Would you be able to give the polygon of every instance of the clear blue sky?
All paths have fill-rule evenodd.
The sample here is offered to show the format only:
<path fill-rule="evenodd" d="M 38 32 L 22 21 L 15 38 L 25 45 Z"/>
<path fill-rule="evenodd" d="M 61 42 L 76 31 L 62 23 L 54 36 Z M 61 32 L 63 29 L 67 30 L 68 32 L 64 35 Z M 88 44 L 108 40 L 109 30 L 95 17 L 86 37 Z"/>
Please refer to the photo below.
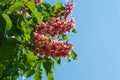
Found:
<path fill-rule="evenodd" d="M 120 80 L 120 0 L 75 0 L 76 5 L 73 14 L 74 19 L 75 17 L 76 23 L 77 23 L 76 28 L 78 32 L 77 34 L 71 34 L 69 35 L 70 39 L 70 42 L 74 44 L 75 48 L 73 49 L 78 53 L 79 59 L 80 60 L 69 62 L 71 63 L 67 63 L 66 60 L 63 60 L 61 65 L 57 65 L 56 68 L 56 70 L 54 72 L 55 76 L 55 80 Z M 52 4 L 57 1 L 61 1 L 65 2 L 65 0 L 48 0 Z M 47 80 L 44 75 L 43 80 Z M 28 80 L 32 80 L 32 78 L 28 78 L 30 79 L 25 79 Z"/>

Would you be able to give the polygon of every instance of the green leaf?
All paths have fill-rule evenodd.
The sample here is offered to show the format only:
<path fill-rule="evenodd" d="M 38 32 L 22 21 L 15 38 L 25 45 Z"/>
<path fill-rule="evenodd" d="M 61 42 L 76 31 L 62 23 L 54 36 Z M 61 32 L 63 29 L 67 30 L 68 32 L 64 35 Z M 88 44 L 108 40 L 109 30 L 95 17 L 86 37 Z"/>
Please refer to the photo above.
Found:
<path fill-rule="evenodd" d="M 10 17 L 6 14 L 2 14 L 2 15 L 6 22 L 6 27 L 5 28 L 6 30 L 10 30 L 12 27 L 12 23 Z"/>
<path fill-rule="evenodd" d="M 28 2 L 28 0 L 17 0 L 20 2 Z"/>
<path fill-rule="evenodd" d="M 17 79 L 19 76 L 19 74 L 16 74 L 12 76 L 14 78 L 11 80 L 17 80 Z"/>
<path fill-rule="evenodd" d="M 9 8 L 7 13 L 10 14 L 13 12 L 17 11 L 19 8 L 24 6 L 22 2 L 18 2 L 14 3 L 11 7 L 10 5 L 10 8 Z"/>
<path fill-rule="evenodd" d="M 0 63 L 0 73 L 1 71 L 0 76 L 2 76 L 3 71 L 4 73 L 5 68 L 6 68 L 4 64 L 2 64 L 1 60 Z"/>
<path fill-rule="evenodd" d="M 45 7 L 42 3 L 40 6 L 40 10 L 41 9 L 45 11 L 46 9 L 46 5 Z"/>
<path fill-rule="evenodd" d="M 71 61 L 70 56 L 70 54 L 69 56 L 68 54 L 66 58 L 69 63 Z"/>
<path fill-rule="evenodd" d="M 74 33 L 77 33 L 76 29 L 75 28 L 71 31 Z"/>
<path fill-rule="evenodd" d="M 35 61 L 37 58 L 32 52 L 28 51 L 26 51 L 27 60 L 30 61 Z"/>
<path fill-rule="evenodd" d="M 26 76 L 27 78 L 31 76 L 35 73 L 35 70 L 33 69 L 28 69 L 26 72 Z"/>
<path fill-rule="evenodd" d="M 6 22 L 2 15 L 0 15 L 0 26 L 1 24 L 0 28 L 0 32 L 4 31 L 6 26 Z M 1 36 L 2 35 L 4 35 L 0 33 L 0 38 Z"/>
<path fill-rule="evenodd" d="M 41 13 L 36 11 L 35 4 L 32 2 L 28 2 L 27 5 L 29 9 L 30 9 L 37 20 L 39 25 L 40 23 L 41 25 L 41 23 L 43 19 L 43 17 Z"/>
<path fill-rule="evenodd" d="M 26 25 L 24 21 L 22 21 L 21 24 L 21 28 L 24 33 L 24 37 L 26 41 L 29 41 L 30 40 L 30 36 L 29 32 L 31 32 L 30 27 L 28 28 L 26 28 Z"/>
<path fill-rule="evenodd" d="M 44 68 L 45 68 L 46 72 L 51 72 L 54 68 L 54 63 L 51 59 L 47 59 L 43 64 Z"/>
<path fill-rule="evenodd" d="M 48 75 L 48 80 L 54 80 L 54 76 L 52 72 L 49 72 Z"/>
<path fill-rule="evenodd" d="M 42 76 L 42 72 L 41 65 L 42 64 L 38 63 L 36 69 L 34 76 L 34 80 L 41 80 Z"/>
<path fill-rule="evenodd" d="M 32 52 L 28 51 L 25 52 L 27 53 L 25 53 L 27 58 L 27 62 L 30 66 L 34 67 L 35 66 L 35 62 L 37 58 Z"/>
<path fill-rule="evenodd" d="M 26 41 L 29 41 L 30 39 L 30 35 L 29 34 L 25 34 L 24 36 Z"/>
<path fill-rule="evenodd" d="M 62 63 L 61 62 L 61 59 L 59 58 L 54 58 L 55 62 L 58 64 Z"/>
<path fill-rule="evenodd" d="M 12 76 L 12 80 L 17 80 L 17 79 L 19 76 L 19 74 L 16 74 Z"/>
<path fill-rule="evenodd" d="M 4 11 L 3 10 L 3 7 L 0 5 L 0 12 Z"/>
<path fill-rule="evenodd" d="M 54 62 L 52 60 L 48 59 L 43 63 L 43 66 L 45 70 L 48 80 L 53 80 L 54 78 L 52 71 L 54 68 Z"/>
<path fill-rule="evenodd" d="M 68 39 L 67 35 L 63 34 L 62 36 L 63 40 L 68 40 Z"/>
<path fill-rule="evenodd" d="M 0 0 L 0 4 L 2 1 L 4 3 L 9 1 L 11 0 Z"/>
<path fill-rule="evenodd" d="M 21 24 L 22 29 L 24 32 L 25 33 L 26 33 L 25 22 L 22 21 Z"/>
<path fill-rule="evenodd" d="M 16 49 L 17 45 L 16 47 L 16 41 L 12 40 L 7 40 L 7 39 L 3 37 L 3 38 L 0 39 L 0 60 L 3 59 L 1 60 L 14 58 L 14 56 L 15 56 L 17 52 L 16 53 Z"/>
<path fill-rule="evenodd" d="M 4 5 L 12 0 L 0 0 L 0 5 Z"/>
<path fill-rule="evenodd" d="M 18 70 L 19 68 L 20 74 L 20 75 L 24 75 L 26 70 L 25 67 L 26 66 L 22 63 L 19 63 Z"/>
<path fill-rule="evenodd" d="M 55 4 L 54 11 L 55 13 L 58 9 L 62 8 L 62 2 L 56 2 Z"/>
<path fill-rule="evenodd" d="M 77 58 L 77 54 L 73 51 L 72 50 L 71 55 L 74 60 L 75 60 L 79 59 Z"/>

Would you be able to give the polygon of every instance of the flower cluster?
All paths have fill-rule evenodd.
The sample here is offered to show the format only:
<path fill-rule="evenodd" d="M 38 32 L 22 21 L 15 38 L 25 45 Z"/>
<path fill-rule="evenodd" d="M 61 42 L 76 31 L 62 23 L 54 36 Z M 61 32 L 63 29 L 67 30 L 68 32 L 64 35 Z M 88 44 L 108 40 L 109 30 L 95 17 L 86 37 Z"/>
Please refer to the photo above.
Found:
<path fill-rule="evenodd" d="M 63 34 L 63 33 L 72 31 L 75 26 L 75 20 L 73 18 L 69 20 L 67 20 L 60 18 L 62 19 L 54 17 L 48 22 L 42 22 L 41 26 L 37 25 L 34 27 L 36 27 L 36 31 L 41 34 L 45 34 L 43 35 L 49 34 L 55 36 L 59 34 Z"/>
<path fill-rule="evenodd" d="M 36 32 L 40 33 L 41 34 L 45 35 L 49 34 L 54 36 L 65 33 L 65 32 L 69 32 L 73 30 L 75 26 L 75 20 L 73 18 L 69 20 L 68 19 L 68 18 L 72 12 L 72 11 L 74 7 L 74 0 L 72 0 L 72 2 L 67 1 L 65 5 L 65 10 L 64 14 L 59 17 L 54 17 L 50 20 L 47 22 L 42 22 L 42 24 L 40 25 L 35 25 L 35 28 Z"/>
<path fill-rule="evenodd" d="M 68 0 L 66 0 L 65 8 L 64 17 L 66 19 L 72 14 L 72 10 L 73 10 L 75 3 L 74 5 L 74 0 L 72 0 L 71 4 Z"/>
<path fill-rule="evenodd" d="M 74 29 L 75 25 L 75 21 L 72 17 L 72 19 L 68 19 L 68 15 L 69 17 L 70 15 L 71 14 L 74 7 L 74 1 L 72 0 L 71 4 L 68 0 L 67 3 L 65 5 L 66 9 L 65 7 L 65 10 L 64 14 L 59 16 L 60 17 L 53 17 L 47 22 L 42 22 L 41 25 L 36 24 L 35 26 L 35 30 L 34 37 L 32 48 L 31 48 L 32 50 L 35 54 L 37 56 L 39 55 L 43 57 L 45 56 L 50 57 L 48 56 L 57 57 L 66 57 L 71 51 L 73 47 L 73 45 L 68 44 L 68 40 L 64 41 L 60 41 L 62 40 L 58 41 L 54 40 L 50 37 L 54 36 L 61 35 L 67 32 L 71 32 Z M 42 0 L 38 0 L 38 2 L 40 1 Z"/>
<path fill-rule="evenodd" d="M 34 33 L 35 40 L 32 42 L 34 43 L 32 49 L 36 56 L 40 56 L 39 55 L 43 57 L 45 56 L 52 57 L 50 56 L 55 57 L 66 57 L 71 51 L 73 47 L 73 45 L 68 44 L 68 41 L 64 42 L 62 41 L 58 41 L 52 40 L 52 39 L 47 37 L 43 35 L 38 33 Z"/>

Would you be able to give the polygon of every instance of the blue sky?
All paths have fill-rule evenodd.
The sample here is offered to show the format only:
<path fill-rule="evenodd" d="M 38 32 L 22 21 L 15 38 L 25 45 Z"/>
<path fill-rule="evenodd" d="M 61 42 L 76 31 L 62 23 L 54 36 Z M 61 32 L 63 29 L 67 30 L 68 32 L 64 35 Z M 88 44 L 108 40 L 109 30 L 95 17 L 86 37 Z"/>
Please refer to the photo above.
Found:
<path fill-rule="evenodd" d="M 74 17 L 76 21 L 76 28 L 78 32 L 77 34 L 71 34 L 70 32 L 69 38 L 71 43 L 73 43 L 75 47 L 74 49 L 78 54 L 78 58 L 80 58 L 76 61 L 73 61 L 69 63 L 68 64 L 66 60 L 63 60 L 61 65 L 56 65 L 56 68 L 54 72 L 55 78 L 55 80 L 120 80 L 120 0 L 75 0 L 76 5 L 73 13 L 72 17 Z M 48 0 L 52 4 L 57 1 L 61 1 L 65 2 L 65 0 Z M 43 76 L 43 80 L 48 80 L 44 77 L 46 76 Z M 32 80 L 32 78 L 28 78 L 30 79 L 25 79 L 28 80 Z"/>
<path fill-rule="evenodd" d="M 55 80 L 120 80 L 120 0 L 75 0 L 76 4 L 75 9 L 73 13 L 73 16 L 76 20 L 76 24 L 77 22 L 76 28 L 78 32 L 77 34 L 71 34 L 70 37 L 70 42 L 75 44 L 75 48 L 74 50 L 78 53 L 79 59 L 78 61 L 73 61 L 70 63 L 68 63 L 64 60 L 62 64 L 61 65 L 56 67 L 55 76 Z M 60 1 L 64 1 L 66 0 L 62 0 Z"/>

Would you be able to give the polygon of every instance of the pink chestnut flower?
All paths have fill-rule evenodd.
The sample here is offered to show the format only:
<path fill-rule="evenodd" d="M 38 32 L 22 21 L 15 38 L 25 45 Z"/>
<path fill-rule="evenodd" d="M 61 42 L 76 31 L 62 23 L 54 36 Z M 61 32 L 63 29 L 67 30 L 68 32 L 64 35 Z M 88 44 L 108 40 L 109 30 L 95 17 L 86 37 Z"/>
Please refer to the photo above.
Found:
<path fill-rule="evenodd" d="M 65 21 L 72 13 L 73 8 L 74 10 L 74 0 L 72 0 L 71 4 L 69 1 L 70 0 L 66 0 L 65 8 L 64 17 Z"/>
<path fill-rule="evenodd" d="M 68 40 L 65 42 L 61 41 L 51 40 L 51 38 L 38 33 L 34 33 L 35 40 L 33 41 L 33 45 L 31 49 L 37 57 L 38 56 L 45 57 L 43 56 L 52 57 L 66 57 L 71 51 L 73 47 L 71 47 L 73 46 L 68 44 Z M 42 45 L 40 44 L 38 43 L 42 43 Z"/>

